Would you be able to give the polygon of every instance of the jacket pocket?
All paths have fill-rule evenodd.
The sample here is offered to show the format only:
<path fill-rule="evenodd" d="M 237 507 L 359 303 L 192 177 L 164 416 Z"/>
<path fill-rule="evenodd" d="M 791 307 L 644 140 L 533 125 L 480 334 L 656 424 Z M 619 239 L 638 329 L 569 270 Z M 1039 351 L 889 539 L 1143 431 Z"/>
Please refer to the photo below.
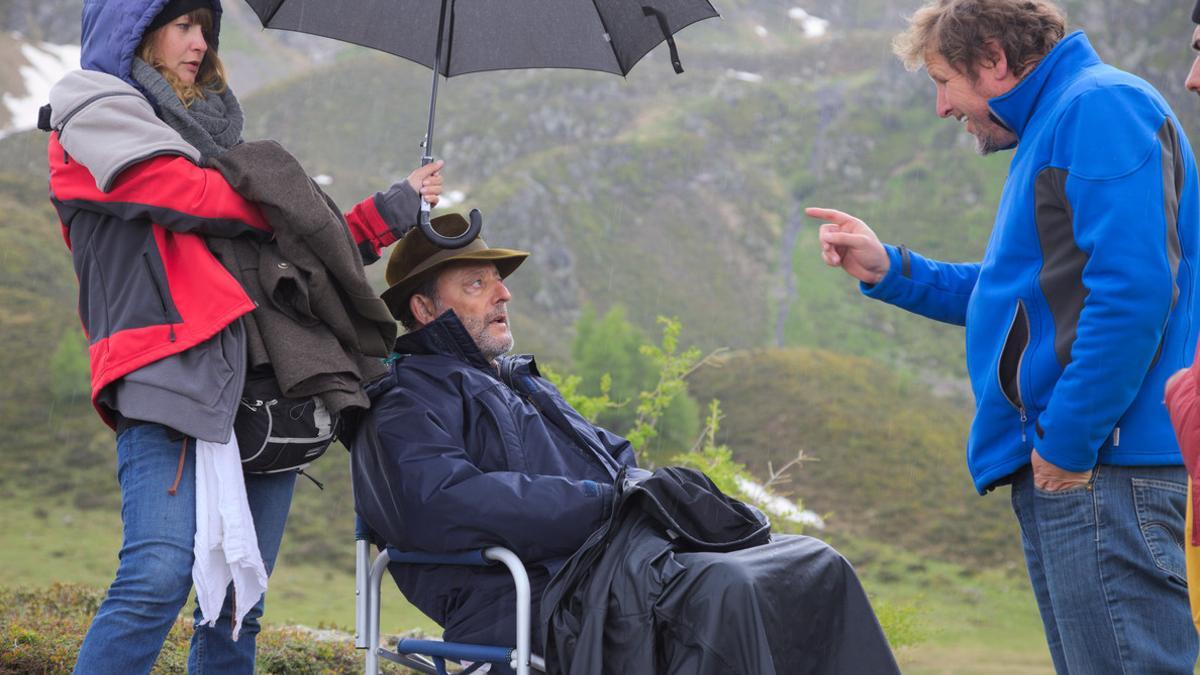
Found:
<path fill-rule="evenodd" d="M 1184 543 L 1184 531 L 1187 491 L 1187 485 L 1171 481 L 1142 478 L 1132 478 L 1133 497 L 1140 531 L 1155 565 L 1169 575 L 1176 583 L 1186 584 L 1186 573 Z"/>
<path fill-rule="evenodd" d="M 167 300 L 167 296 L 164 290 L 164 284 L 160 282 L 148 252 L 142 253 L 142 259 L 151 286 L 154 290 L 156 296 L 162 313 L 162 322 L 169 326 L 169 340 L 174 343 L 176 339 L 174 329 L 175 320 L 174 322 Z"/>
<path fill-rule="evenodd" d="M 242 383 L 234 381 L 239 371 L 237 360 L 245 361 L 245 349 L 238 347 L 238 342 L 245 339 L 239 333 L 241 329 L 240 322 L 235 321 L 211 338 L 190 348 L 150 363 L 126 375 L 125 379 L 130 383 L 162 389 L 187 398 L 205 408 L 210 409 L 228 404 L 228 410 L 233 411 L 238 404 L 240 392 L 229 392 L 231 386 Z"/>
<path fill-rule="evenodd" d="M 997 375 L 1000 388 L 1007 401 L 1025 417 L 1025 404 L 1023 400 L 1020 383 L 1021 365 L 1030 340 L 1030 324 L 1027 312 L 1023 302 L 1018 300 L 997 366 Z"/>

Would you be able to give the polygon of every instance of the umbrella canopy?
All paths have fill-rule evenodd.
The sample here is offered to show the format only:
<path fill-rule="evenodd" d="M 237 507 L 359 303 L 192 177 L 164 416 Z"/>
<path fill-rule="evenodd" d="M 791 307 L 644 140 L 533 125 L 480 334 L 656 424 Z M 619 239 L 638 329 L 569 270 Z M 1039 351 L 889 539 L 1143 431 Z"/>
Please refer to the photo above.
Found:
<path fill-rule="evenodd" d="M 439 74 L 445 77 L 480 71 L 534 68 L 565 68 L 595 70 L 624 75 L 651 49 L 667 40 L 675 73 L 683 72 L 672 34 L 697 21 L 718 16 L 708 0 L 440 0 L 246 0 L 265 27 L 324 36 L 394 54 L 434 70 L 423 164 L 433 161 L 433 135 Z M 420 226 L 427 239 L 444 248 L 458 248 L 471 242 L 478 234 L 480 219 L 473 219 L 469 229 L 457 237 L 443 237 L 429 225 L 428 205 L 423 201 Z"/>
<path fill-rule="evenodd" d="M 440 55 L 437 72 L 446 77 L 488 70 L 536 68 L 567 68 L 595 70 L 626 75 L 645 54 L 671 35 L 694 22 L 719 15 L 707 0 L 447 0 L 448 13 L 442 35 L 442 54 L 437 55 L 438 29 L 443 3 L 432 0 L 246 0 L 265 27 L 319 35 L 387 52 L 433 69 Z"/>

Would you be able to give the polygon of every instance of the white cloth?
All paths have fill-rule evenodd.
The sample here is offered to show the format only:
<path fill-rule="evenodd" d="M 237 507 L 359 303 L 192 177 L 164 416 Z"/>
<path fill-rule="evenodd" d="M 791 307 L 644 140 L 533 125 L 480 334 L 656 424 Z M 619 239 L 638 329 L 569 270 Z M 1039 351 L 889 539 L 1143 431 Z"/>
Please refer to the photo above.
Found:
<path fill-rule="evenodd" d="M 236 437 L 232 433 L 228 442 L 220 444 L 197 439 L 196 462 L 196 530 L 194 548 L 195 559 L 192 575 L 202 616 L 201 625 L 216 625 L 230 580 L 234 587 L 234 622 L 232 639 L 237 640 L 244 616 L 257 604 L 267 587 L 267 575 L 258 546 L 256 532 L 249 507 Z"/>

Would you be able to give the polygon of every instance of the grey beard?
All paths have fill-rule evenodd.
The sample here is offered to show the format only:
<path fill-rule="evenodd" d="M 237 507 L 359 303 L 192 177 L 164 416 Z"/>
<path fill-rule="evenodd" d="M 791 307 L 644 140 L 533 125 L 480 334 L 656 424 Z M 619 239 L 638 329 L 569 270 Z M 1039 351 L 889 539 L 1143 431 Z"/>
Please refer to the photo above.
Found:
<path fill-rule="evenodd" d="M 506 335 L 500 338 L 494 338 L 485 334 L 486 324 L 478 333 L 473 333 L 473 337 L 483 356 L 489 362 L 494 362 L 500 357 L 512 350 L 515 342 L 510 330 Z"/>
<path fill-rule="evenodd" d="M 983 156 L 985 156 L 999 151 L 1004 147 L 990 137 L 976 137 L 977 153 Z"/>
<path fill-rule="evenodd" d="M 1002 150 L 1014 141 L 1016 137 L 1008 138 L 998 138 L 997 135 L 1006 136 L 1010 134 L 1007 130 L 1001 127 L 998 127 L 990 132 L 975 136 L 977 152 L 981 155 L 988 155 Z"/>
<path fill-rule="evenodd" d="M 484 317 L 483 321 L 458 317 L 486 360 L 490 363 L 512 350 L 515 343 L 511 330 L 511 316 L 509 314 L 506 335 L 499 337 L 493 337 L 487 333 L 487 328 L 495 317 L 504 312 L 493 312 Z M 435 309 L 439 313 L 445 310 L 435 300 Z"/>

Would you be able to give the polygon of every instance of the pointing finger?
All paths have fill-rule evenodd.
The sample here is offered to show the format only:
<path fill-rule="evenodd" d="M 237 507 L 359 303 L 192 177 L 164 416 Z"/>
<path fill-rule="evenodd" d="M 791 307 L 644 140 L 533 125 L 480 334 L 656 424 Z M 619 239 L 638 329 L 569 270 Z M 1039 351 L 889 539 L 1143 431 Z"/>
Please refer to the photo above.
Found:
<path fill-rule="evenodd" d="M 849 214 L 838 210 L 819 207 L 809 207 L 804 209 L 807 216 L 827 220 L 836 225 L 841 225 L 859 220 L 857 218 Z"/>

